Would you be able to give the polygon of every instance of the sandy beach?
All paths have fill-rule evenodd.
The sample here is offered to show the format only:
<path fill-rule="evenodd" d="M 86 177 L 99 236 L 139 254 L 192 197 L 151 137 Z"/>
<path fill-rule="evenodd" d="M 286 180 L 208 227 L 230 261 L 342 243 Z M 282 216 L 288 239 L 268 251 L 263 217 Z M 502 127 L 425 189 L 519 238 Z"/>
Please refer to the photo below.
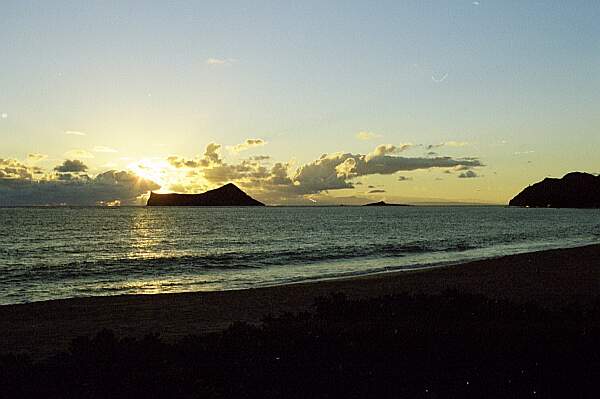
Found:
<path fill-rule="evenodd" d="M 257 324 L 264 315 L 307 310 L 313 303 L 315 298 L 338 292 L 344 293 L 350 298 L 376 297 L 396 293 L 437 293 L 453 288 L 460 292 L 481 294 L 493 298 L 505 298 L 517 303 L 530 302 L 549 308 L 558 308 L 570 303 L 585 303 L 597 298 L 600 288 L 600 244 L 577 248 L 553 250 L 515 255 L 422 271 L 394 272 L 344 279 L 235 291 L 80 298 L 15 305 L 0 306 L 0 353 L 11 352 L 29 353 L 36 358 L 65 348 L 74 337 L 94 334 L 104 327 L 113 330 L 116 334 L 137 337 L 150 333 L 159 333 L 165 340 L 174 340 L 186 335 L 220 330 L 239 320 Z"/>

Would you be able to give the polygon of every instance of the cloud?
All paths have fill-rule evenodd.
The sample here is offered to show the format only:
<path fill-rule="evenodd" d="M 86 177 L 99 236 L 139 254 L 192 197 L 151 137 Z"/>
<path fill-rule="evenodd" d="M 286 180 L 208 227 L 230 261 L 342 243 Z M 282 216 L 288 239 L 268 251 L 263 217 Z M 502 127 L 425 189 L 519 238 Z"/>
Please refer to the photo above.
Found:
<path fill-rule="evenodd" d="M 444 142 L 436 144 L 431 144 L 426 146 L 426 149 L 429 150 L 442 147 L 464 147 L 469 145 L 469 143 L 467 142 L 453 141 L 446 141 L 448 142 Z"/>
<path fill-rule="evenodd" d="M 244 160 L 238 164 L 232 164 L 222 163 L 206 169 L 203 172 L 204 178 L 210 182 L 215 183 L 223 183 L 231 181 L 258 180 L 269 178 L 269 170 L 255 161 Z"/>
<path fill-rule="evenodd" d="M 376 147 L 371 153 L 367 154 L 367 160 L 369 160 L 380 156 L 402 152 L 412 147 L 412 144 L 402 144 L 397 146 L 390 144 L 384 144 Z"/>
<path fill-rule="evenodd" d="M 119 152 L 117 150 L 110 147 L 104 146 L 95 146 L 92 150 L 93 152 L 102 153 L 115 153 Z"/>
<path fill-rule="evenodd" d="M 432 81 L 436 83 L 440 83 L 444 82 L 447 78 L 448 77 L 448 73 L 445 73 L 445 74 L 438 78 L 433 75 L 431 77 Z"/>
<path fill-rule="evenodd" d="M 185 177 L 178 180 L 181 191 L 191 192 L 192 189 L 209 188 L 229 182 L 234 182 L 251 194 L 258 195 L 261 200 L 273 203 L 285 203 L 315 195 L 323 195 L 329 190 L 352 189 L 359 183 L 355 181 L 363 176 L 376 175 L 390 175 L 397 172 L 434 169 L 453 170 L 459 171 L 484 166 L 478 158 L 456 158 L 444 156 L 428 157 L 407 157 L 398 155 L 412 145 L 408 144 L 397 145 L 387 144 L 376 146 L 370 153 L 358 154 L 340 152 L 323 154 L 320 158 L 293 168 L 291 163 L 279 162 L 269 165 L 268 156 L 257 156 L 235 162 L 226 162 L 220 155 L 221 145 L 210 142 L 203 155 L 191 159 L 173 155 L 167 159 L 175 174 Z M 412 180 L 405 176 L 398 176 L 398 181 Z"/>
<path fill-rule="evenodd" d="M 354 188 L 353 180 L 359 177 L 377 174 L 386 175 L 402 171 L 438 168 L 470 168 L 484 166 L 477 158 L 428 157 L 404 157 L 395 155 L 410 147 L 408 143 L 398 146 L 387 144 L 377 146 L 373 151 L 367 154 L 338 153 L 324 154 L 318 159 L 300 166 L 294 171 L 290 171 L 290 165 L 286 163 L 276 163 L 270 169 L 257 160 L 249 159 L 232 164 L 223 161 L 219 155 L 219 144 L 212 143 L 207 146 L 204 156 L 190 160 L 174 156 L 168 158 L 169 163 L 179 169 L 188 169 L 190 176 L 200 176 L 213 185 L 234 181 L 249 189 L 274 192 L 284 195 L 302 195 L 317 194 L 325 191 Z"/>
<path fill-rule="evenodd" d="M 35 173 L 36 175 L 36 168 L 39 174 L 40 169 L 35 167 L 33 168 L 18 161 L 14 159 L 0 159 L 0 179 L 27 179 L 32 178 Z"/>
<path fill-rule="evenodd" d="M 258 156 L 254 156 L 250 157 L 251 160 L 258 161 L 263 161 L 270 160 L 271 158 L 270 156 L 266 155 L 256 155 Z"/>
<path fill-rule="evenodd" d="M 64 154 L 66 157 L 73 158 L 77 158 L 88 159 L 95 158 L 93 154 L 85 150 L 81 149 L 75 149 L 73 150 L 68 151 Z"/>
<path fill-rule="evenodd" d="M 216 66 L 230 66 L 237 60 L 230 58 L 224 59 L 216 58 L 209 58 L 205 61 L 207 65 Z"/>
<path fill-rule="evenodd" d="M 7 119 L 8 117 L 8 113 L 1 113 L 0 115 L 0 119 Z"/>
<path fill-rule="evenodd" d="M 93 177 L 71 173 L 62 173 L 53 178 L 48 177 L 41 179 L 35 180 L 28 176 L 22 176 L 15 178 L 0 178 L 0 205 L 8 206 L 29 205 L 58 205 L 62 204 L 75 205 L 92 205 L 112 203 L 131 204 L 138 204 L 138 197 L 148 192 L 160 188 L 157 184 L 149 180 L 141 178 L 130 172 L 113 170 L 105 172 Z M 0 167 L 0 177 L 2 172 Z"/>
<path fill-rule="evenodd" d="M 469 144 L 468 142 L 450 141 L 446 142 L 443 144 L 448 147 L 461 147 L 468 146 Z"/>
<path fill-rule="evenodd" d="M 458 166 L 473 167 L 483 166 L 479 160 L 474 158 L 463 158 L 457 159 L 449 157 L 422 158 L 418 157 L 404 157 L 387 155 L 395 151 L 388 147 L 373 152 L 367 155 L 344 153 L 325 154 L 319 159 L 300 167 L 292 179 L 294 183 L 294 190 L 303 194 L 317 193 L 322 191 L 349 188 L 354 188 L 351 179 L 361 176 L 377 174 L 387 175 L 402 171 L 409 171 L 421 169 L 444 168 L 450 168 Z"/>
<path fill-rule="evenodd" d="M 365 141 L 372 140 L 377 138 L 381 138 L 382 136 L 378 134 L 371 132 L 365 131 L 361 131 L 356 134 L 356 138 L 359 140 Z"/>
<path fill-rule="evenodd" d="M 376 189 L 368 191 L 368 194 L 383 193 L 387 192 L 385 191 L 387 190 L 379 189 Z"/>
<path fill-rule="evenodd" d="M 458 165 L 454 167 L 451 170 L 456 172 L 461 171 L 469 170 L 471 168 L 468 166 L 462 165 Z"/>
<path fill-rule="evenodd" d="M 71 172 L 78 173 L 87 171 L 88 167 L 80 160 L 66 160 L 60 165 L 55 167 L 54 170 L 60 173 L 69 173 Z"/>
<path fill-rule="evenodd" d="M 207 145 L 207 146 L 203 157 L 189 160 L 175 156 L 171 156 L 167 158 L 167 161 L 173 166 L 177 168 L 205 168 L 214 165 L 218 165 L 222 163 L 222 161 L 220 158 L 220 152 L 221 144 L 211 143 Z"/>
<path fill-rule="evenodd" d="M 232 152 L 237 153 L 247 150 L 251 148 L 263 146 L 267 144 L 267 142 L 262 139 L 258 138 L 259 139 L 246 139 L 245 142 L 241 143 L 229 148 Z"/>
<path fill-rule="evenodd" d="M 27 156 L 27 161 L 34 163 L 45 159 L 49 156 L 48 155 L 37 153 L 29 153 Z"/>
<path fill-rule="evenodd" d="M 66 135 L 83 136 L 87 136 L 85 135 L 87 134 L 79 131 L 68 130 L 63 133 Z"/>
<path fill-rule="evenodd" d="M 458 178 L 475 178 L 479 176 L 477 173 L 471 170 L 468 170 L 464 172 L 460 174 L 459 174 Z"/>

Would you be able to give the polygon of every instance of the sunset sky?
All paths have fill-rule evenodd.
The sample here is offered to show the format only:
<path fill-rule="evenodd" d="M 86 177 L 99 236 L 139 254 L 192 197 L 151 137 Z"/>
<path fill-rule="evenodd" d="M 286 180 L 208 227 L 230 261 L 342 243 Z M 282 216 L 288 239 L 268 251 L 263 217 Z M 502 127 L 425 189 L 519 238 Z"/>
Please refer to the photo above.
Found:
<path fill-rule="evenodd" d="M 452 202 L 505 203 L 525 186 L 549 176 L 559 177 L 572 170 L 600 173 L 600 1 L 422 1 L 341 2 L 59 1 L 4 1 L 0 8 L 0 205 L 90 204 L 141 204 L 148 191 L 200 192 L 232 181 L 267 204 L 359 204 L 375 200 L 394 202 Z"/>

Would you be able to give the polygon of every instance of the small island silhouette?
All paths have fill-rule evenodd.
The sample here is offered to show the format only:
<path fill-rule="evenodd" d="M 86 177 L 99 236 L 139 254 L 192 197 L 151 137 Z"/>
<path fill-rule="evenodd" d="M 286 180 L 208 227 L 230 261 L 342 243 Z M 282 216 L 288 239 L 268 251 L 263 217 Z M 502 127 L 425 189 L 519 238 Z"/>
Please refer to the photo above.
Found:
<path fill-rule="evenodd" d="M 600 176 L 596 176 L 588 173 L 578 172 L 571 172 L 560 179 L 554 178 L 547 178 L 542 181 L 529 186 L 509 201 L 509 206 L 534 207 L 563 208 L 600 208 Z"/>
<path fill-rule="evenodd" d="M 365 204 L 362 206 L 409 206 L 411 205 L 403 204 L 393 204 L 387 203 L 384 201 L 379 201 L 377 202 Z"/>
<path fill-rule="evenodd" d="M 181 194 L 177 193 L 159 194 L 152 192 L 147 202 L 147 206 L 265 206 L 265 204 L 251 197 L 231 182 L 222 187 L 197 194 Z"/>

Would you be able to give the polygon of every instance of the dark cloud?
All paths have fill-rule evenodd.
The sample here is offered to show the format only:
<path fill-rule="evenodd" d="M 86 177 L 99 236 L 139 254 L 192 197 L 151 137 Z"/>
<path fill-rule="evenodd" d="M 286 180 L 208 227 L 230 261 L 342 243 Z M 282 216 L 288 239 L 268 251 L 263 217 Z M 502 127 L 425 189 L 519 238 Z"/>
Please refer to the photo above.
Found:
<path fill-rule="evenodd" d="M 438 144 L 435 144 L 427 145 L 425 148 L 429 150 L 437 148 L 443 147 L 444 144 L 442 143 Z"/>
<path fill-rule="evenodd" d="M 458 178 L 474 178 L 478 177 L 478 174 L 475 172 L 471 170 L 467 170 L 467 171 L 462 173 L 458 175 Z"/>
<path fill-rule="evenodd" d="M 258 155 L 230 163 L 221 157 L 221 144 L 209 143 L 201 156 L 189 159 L 173 155 L 166 160 L 172 166 L 179 170 L 179 180 L 174 180 L 171 189 L 176 186 L 183 192 L 214 187 L 229 182 L 235 182 L 252 194 L 260 194 L 259 198 L 269 198 L 275 203 L 285 203 L 302 197 L 312 199 L 313 194 L 327 195 L 328 190 L 350 189 L 362 183 L 357 181 L 363 176 L 378 175 L 389 175 L 404 171 L 427 170 L 438 168 L 450 173 L 456 172 L 460 178 L 479 177 L 473 169 L 484 165 L 476 158 L 457 158 L 428 153 L 429 156 L 417 157 L 399 156 L 406 150 L 414 146 L 410 144 L 381 144 L 367 154 L 335 153 L 324 154 L 317 159 L 294 168 L 290 163 L 271 163 L 268 155 Z M 34 165 L 35 161 L 44 159 L 44 154 L 31 153 L 26 163 L 11 159 L 0 159 L 0 205 L 34 205 L 57 204 L 90 205 L 103 202 L 119 201 L 124 204 L 133 203 L 142 194 L 160 187 L 156 184 L 129 172 L 110 171 L 94 176 L 88 175 L 88 167 L 80 159 L 68 159 L 52 170 L 46 171 Z M 263 139 L 249 139 L 237 146 L 253 147 L 266 144 Z M 433 147 L 452 146 L 459 147 L 466 143 L 447 142 Z M 369 186 L 372 194 L 385 192 L 381 187 Z M 412 178 L 398 175 L 397 181 L 406 181 Z"/>
<path fill-rule="evenodd" d="M 250 160 L 259 161 L 265 161 L 271 159 L 271 157 L 267 155 L 256 155 L 258 156 L 254 156 L 250 157 Z"/>
<path fill-rule="evenodd" d="M 285 163 L 275 163 L 271 169 L 269 177 L 265 180 L 267 184 L 273 186 L 286 186 L 293 185 L 293 181 L 289 178 L 288 173 L 288 169 L 289 165 Z"/>
<path fill-rule="evenodd" d="M 233 181 L 242 185 L 245 189 L 276 192 L 283 196 L 295 196 L 321 193 L 330 190 L 354 188 L 353 179 L 363 176 L 378 174 L 384 175 L 393 174 L 400 171 L 409 171 L 423 169 L 442 168 L 446 169 L 455 168 L 459 170 L 483 166 L 477 158 L 427 157 L 405 157 L 394 155 L 411 146 L 407 144 L 399 146 L 388 144 L 377 146 L 371 153 L 365 154 L 340 153 L 324 154 L 318 159 L 300 166 L 294 171 L 290 171 L 290 164 L 276 163 L 269 169 L 256 159 L 252 158 L 233 164 L 225 162 L 219 157 L 219 145 L 212 143 L 207 148 L 203 157 L 190 160 L 177 157 L 170 157 L 168 162 L 179 168 L 187 168 L 195 175 L 201 175 L 210 183 L 215 185 Z M 401 177 L 398 180 L 409 180 Z"/>
<path fill-rule="evenodd" d="M 470 166 L 464 165 L 458 165 L 454 167 L 451 169 L 454 171 L 465 171 L 470 169 Z"/>
<path fill-rule="evenodd" d="M 79 179 L 82 180 L 89 180 L 89 176 L 72 173 L 58 173 L 56 177 L 57 180 L 66 181 L 71 181 Z"/>
<path fill-rule="evenodd" d="M 215 165 L 220 165 L 222 162 L 219 152 L 220 152 L 221 145 L 215 143 L 211 143 L 207 145 L 207 146 L 203 157 L 189 160 L 175 156 L 168 157 L 167 160 L 169 163 L 177 168 L 206 168 Z"/>
<path fill-rule="evenodd" d="M 436 144 L 427 145 L 425 148 L 429 150 L 432 149 L 444 147 L 464 147 L 470 144 L 466 142 L 452 141 L 446 141 L 448 142 L 444 142 Z"/>
<path fill-rule="evenodd" d="M 374 189 L 376 190 L 372 190 L 368 191 L 368 194 L 381 193 L 385 193 L 386 191 L 387 190 L 379 189 Z"/>
<path fill-rule="evenodd" d="M 237 164 L 231 164 L 223 163 L 204 169 L 203 172 L 204 177 L 211 183 L 222 183 L 231 181 L 235 181 L 253 179 L 266 179 L 269 175 L 269 171 L 266 167 L 255 161 L 244 160 Z"/>
<path fill-rule="evenodd" d="M 0 179 L 30 179 L 35 172 L 35 168 L 30 167 L 14 159 L 0 159 Z"/>
<path fill-rule="evenodd" d="M 372 153 L 365 155 L 346 153 L 340 153 L 324 155 L 319 159 L 300 167 L 292 179 L 294 183 L 294 189 L 301 194 L 309 194 L 329 190 L 349 188 L 353 187 L 351 180 L 356 177 L 377 174 L 391 174 L 401 171 L 409 171 L 421 169 L 467 167 L 469 168 L 483 166 L 479 160 L 474 158 L 462 158 L 440 157 L 430 158 L 406 157 L 386 155 L 388 151 L 377 150 Z"/>
<path fill-rule="evenodd" d="M 201 175 L 211 184 L 216 185 L 234 181 L 246 188 L 253 189 L 260 189 L 265 190 L 285 187 L 293 184 L 288 175 L 288 164 L 282 163 L 275 163 L 270 169 L 261 162 L 271 158 L 268 156 L 262 155 L 243 160 L 238 163 L 232 164 L 223 161 L 220 157 L 219 151 L 221 146 L 219 144 L 211 143 L 207 147 L 203 157 L 190 160 L 174 156 L 168 158 L 168 162 L 172 165 L 178 168 L 188 168 L 190 176 Z M 249 139 L 250 143 L 263 142 L 259 139 Z"/>
<path fill-rule="evenodd" d="M 67 172 L 61 173 L 53 179 L 34 180 L 30 178 L 0 179 L 0 205 L 8 206 L 31 205 L 93 205 L 117 200 L 123 204 L 135 204 L 138 196 L 161 187 L 155 183 L 138 177 L 132 173 L 124 171 L 109 171 L 93 177 Z"/>
<path fill-rule="evenodd" d="M 87 172 L 88 168 L 82 161 L 74 159 L 76 160 L 66 160 L 60 165 L 55 167 L 54 170 L 60 173 L 72 173 Z"/>

